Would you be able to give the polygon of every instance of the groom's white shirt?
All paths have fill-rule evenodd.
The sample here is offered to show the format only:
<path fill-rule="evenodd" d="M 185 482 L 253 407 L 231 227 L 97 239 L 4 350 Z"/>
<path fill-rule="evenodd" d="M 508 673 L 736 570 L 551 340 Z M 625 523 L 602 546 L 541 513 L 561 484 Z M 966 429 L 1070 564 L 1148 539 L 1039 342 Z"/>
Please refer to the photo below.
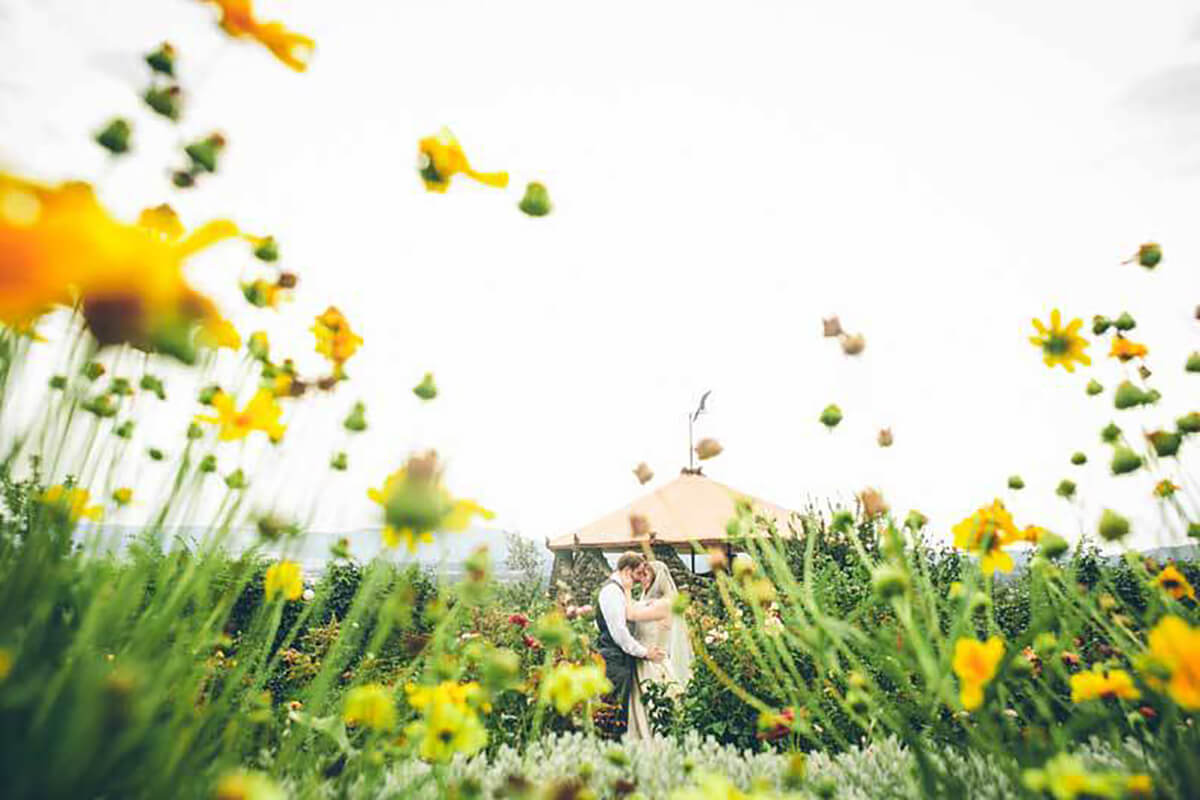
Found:
<path fill-rule="evenodd" d="M 637 658 L 645 658 L 648 652 L 646 647 L 637 641 L 629 631 L 626 616 L 626 602 L 623 588 L 619 584 L 619 577 L 614 574 L 600 591 L 598 598 L 601 612 L 614 641 L 623 651 Z"/>

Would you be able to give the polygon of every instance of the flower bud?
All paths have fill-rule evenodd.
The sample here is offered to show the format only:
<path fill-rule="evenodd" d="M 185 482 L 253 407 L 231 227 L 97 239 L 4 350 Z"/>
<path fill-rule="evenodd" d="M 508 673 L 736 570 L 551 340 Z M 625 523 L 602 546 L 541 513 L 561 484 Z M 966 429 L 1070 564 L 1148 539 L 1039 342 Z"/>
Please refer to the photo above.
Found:
<path fill-rule="evenodd" d="M 1129 447 L 1119 446 L 1115 450 L 1110 467 L 1113 475 L 1122 475 L 1138 470 L 1143 464 L 1143 459 Z"/>
<path fill-rule="evenodd" d="M 893 565 L 884 565 L 873 571 L 872 578 L 872 587 L 876 594 L 884 600 L 903 595 L 909 589 L 909 579 L 907 573 L 902 569 Z"/>
<path fill-rule="evenodd" d="M 225 482 L 228 488 L 232 490 L 240 490 L 244 489 L 248 486 L 248 482 L 242 469 L 238 468 L 225 477 Z"/>
<path fill-rule="evenodd" d="M 830 529 L 834 532 L 845 532 L 850 530 L 854 524 L 855 518 L 852 512 L 845 510 L 840 510 L 833 513 L 830 523 Z"/>
<path fill-rule="evenodd" d="M 347 537 L 340 537 L 330 548 L 331 555 L 336 559 L 346 559 L 350 558 L 349 541 Z"/>
<path fill-rule="evenodd" d="M 542 616 L 535 624 L 534 632 L 541 643 L 550 648 L 565 647 L 570 643 L 573 633 L 563 614 L 557 611 L 552 611 Z"/>
<path fill-rule="evenodd" d="M 891 447 L 894 441 L 892 432 L 890 428 L 884 428 L 879 431 L 877 438 L 877 442 L 880 447 Z"/>
<path fill-rule="evenodd" d="M 1042 535 L 1040 542 L 1040 549 L 1043 555 L 1050 559 L 1055 559 L 1067 552 L 1069 545 L 1065 539 L 1057 534 L 1048 531 Z"/>
<path fill-rule="evenodd" d="M 1152 402 L 1152 395 L 1128 381 L 1122 381 L 1114 393 L 1114 407 L 1123 410 L 1140 405 L 1144 405 Z"/>
<path fill-rule="evenodd" d="M 1150 242 L 1140 245 L 1137 253 L 1134 257 L 1137 261 L 1139 265 L 1147 269 L 1152 269 L 1158 265 L 1161 261 L 1163 256 L 1163 252 L 1160 245 L 1154 242 Z"/>
<path fill-rule="evenodd" d="M 858 498 L 864 513 L 867 517 L 873 517 L 885 514 L 890 510 L 888 505 L 879 491 L 873 488 L 868 487 L 858 494 Z"/>
<path fill-rule="evenodd" d="M 532 217 L 540 217 L 548 215 L 552 209 L 552 205 L 547 188 L 540 182 L 529 182 L 527 186 L 523 197 L 518 206 L 521 211 Z"/>
<path fill-rule="evenodd" d="M 723 447 L 715 439 L 709 438 L 705 438 L 700 440 L 694 448 L 698 458 L 701 460 L 705 460 L 713 458 L 723 452 Z"/>
<path fill-rule="evenodd" d="M 174 170 L 171 176 L 172 184 L 178 188 L 190 188 L 195 184 L 195 180 L 194 176 L 191 172 L 182 170 Z"/>
<path fill-rule="evenodd" d="M 1200 432 L 1200 412 L 1193 411 L 1181 417 L 1176 420 L 1176 428 L 1179 433 L 1184 434 L 1192 434 Z"/>
<path fill-rule="evenodd" d="M 640 462 L 633 471 L 640 484 L 644 485 L 654 477 L 654 471 L 644 462 Z"/>
<path fill-rule="evenodd" d="M 347 453 L 343 451 L 339 451 L 332 456 L 330 463 L 330 468 L 336 471 L 346 471 L 348 467 L 348 457 Z"/>
<path fill-rule="evenodd" d="M 909 513 L 905 519 L 903 526 L 913 531 L 918 531 L 923 528 L 928 524 L 928 520 L 927 516 L 917 510 L 913 509 Z"/>
<path fill-rule="evenodd" d="M 829 429 L 831 430 L 838 425 L 843 418 L 841 410 L 836 404 L 830 404 L 824 409 L 819 417 L 819 421 Z"/>
<path fill-rule="evenodd" d="M 132 499 L 132 489 L 125 487 L 115 489 L 112 495 L 112 500 L 119 506 L 124 506 L 129 504 Z"/>
<path fill-rule="evenodd" d="M 1007 483 L 1008 488 L 1014 490 L 1020 490 L 1024 488 L 1025 484 L 1021 476 L 1013 474 L 1009 477 Z"/>
<path fill-rule="evenodd" d="M 1059 496 L 1069 500 L 1074 497 L 1077 488 L 1075 483 L 1068 479 L 1063 479 L 1056 488 L 1056 494 Z"/>
<path fill-rule="evenodd" d="M 50 378 L 49 385 L 52 390 L 64 390 L 67 385 L 67 378 L 63 375 L 55 375 Z"/>
<path fill-rule="evenodd" d="M 421 399 L 427 401 L 434 399 L 437 395 L 438 391 L 432 373 L 426 372 L 420 383 L 413 387 L 413 393 Z"/>
<path fill-rule="evenodd" d="M 130 123 L 126 120 L 121 118 L 115 118 L 95 135 L 95 141 L 115 156 L 125 153 L 129 150 L 131 131 Z"/>
<path fill-rule="evenodd" d="M 100 418 L 110 418 L 116 415 L 117 409 L 109 394 L 101 394 L 84 401 L 80 406 L 83 410 Z"/>
<path fill-rule="evenodd" d="M 498 692 L 511 688 L 520 680 L 520 656 L 509 648 L 490 648 L 485 654 L 480 663 L 480 674 L 485 686 L 494 691 Z"/>
<path fill-rule="evenodd" d="M 1100 536 L 1106 541 L 1116 541 L 1125 537 L 1130 532 L 1130 523 L 1126 518 L 1106 508 L 1100 518 L 1098 529 Z"/>
<path fill-rule="evenodd" d="M 204 432 L 200 425 L 195 422 L 191 422 L 186 430 L 185 435 L 188 440 L 194 441 L 203 438 Z"/>
<path fill-rule="evenodd" d="M 185 153 L 191 161 L 194 169 L 212 173 L 217 172 L 217 159 L 226 142 L 220 134 L 213 133 L 204 139 L 191 143 L 184 148 Z"/>
<path fill-rule="evenodd" d="M 272 236 L 268 235 L 257 242 L 253 255 L 260 260 L 269 263 L 279 260 L 279 249 L 276 239 Z"/>
<path fill-rule="evenodd" d="M 158 49 L 146 55 L 145 60 L 148 65 L 153 71 L 170 77 L 174 77 L 175 50 L 169 42 L 163 42 Z"/>
<path fill-rule="evenodd" d="M 125 420 L 125 421 L 113 428 L 113 434 L 120 438 L 127 440 L 131 439 L 134 428 L 134 422 L 131 420 Z"/>
<path fill-rule="evenodd" d="M 1092 332 L 1097 336 L 1103 335 L 1113 324 L 1111 320 L 1106 317 L 1099 315 L 1095 315 L 1093 318 Z"/>
<path fill-rule="evenodd" d="M 123 377 L 115 377 L 111 382 L 108 391 L 109 395 L 124 397 L 132 396 L 134 392 L 132 387 L 128 379 Z"/>
<path fill-rule="evenodd" d="M 365 417 L 365 405 L 361 402 L 356 402 L 352 410 L 343 423 L 344 428 L 349 431 L 355 433 L 364 431 L 367 427 L 367 423 Z"/>
<path fill-rule="evenodd" d="M 1114 327 L 1119 331 L 1126 332 L 1136 327 L 1136 322 L 1132 316 L 1127 312 L 1123 312 L 1113 323 Z"/>
<path fill-rule="evenodd" d="M 106 370 L 103 364 L 96 362 L 90 362 L 83 367 L 81 373 L 90 381 L 95 381 L 105 374 Z"/>
<path fill-rule="evenodd" d="M 757 570 L 757 566 L 751 556 L 746 553 L 738 553 L 733 557 L 732 570 L 733 574 L 736 579 L 741 580 L 753 575 Z"/>
<path fill-rule="evenodd" d="M 1101 438 L 1104 443 L 1111 444 L 1117 442 L 1121 435 L 1121 429 L 1113 423 L 1110 423 L 1101 430 Z"/>
<path fill-rule="evenodd" d="M 143 95 L 143 99 L 147 106 L 160 115 L 172 121 L 177 121 L 181 115 L 183 98 L 180 87 L 173 85 L 163 87 L 149 86 Z"/>
<path fill-rule="evenodd" d="M 199 463 L 198 468 L 201 473 L 212 473 L 216 471 L 217 465 L 215 455 L 208 454 L 203 457 Z"/>
<path fill-rule="evenodd" d="M 1175 456 L 1178 452 L 1182 443 L 1182 438 L 1181 434 L 1174 432 L 1168 432 L 1160 430 L 1146 434 L 1146 437 L 1155 451 L 1156 456 L 1161 458 Z"/>
<path fill-rule="evenodd" d="M 166 400 L 165 388 L 162 382 L 158 377 L 148 374 L 142 376 L 139 382 L 139 387 L 144 390 L 150 391 L 160 400 Z"/>
<path fill-rule="evenodd" d="M 162 461 L 166 458 L 165 452 L 158 448 L 151 447 L 147 449 L 147 454 L 153 461 Z"/>
<path fill-rule="evenodd" d="M 1094 396 L 1103 392 L 1103 387 L 1099 382 L 1093 379 L 1087 383 L 1085 390 L 1088 396 Z"/>
<path fill-rule="evenodd" d="M 1087 460 L 1087 455 L 1080 451 L 1073 453 L 1070 460 L 1072 464 L 1078 466 L 1086 464 Z"/>
<path fill-rule="evenodd" d="M 829 318 L 822 318 L 823 330 L 824 337 L 836 337 L 844 334 L 839 319 L 836 315 Z"/>
<path fill-rule="evenodd" d="M 865 338 L 860 334 L 849 335 L 844 333 L 840 338 L 840 343 L 844 353 L 851 356 L 860 354 L 865 349 Z"/>

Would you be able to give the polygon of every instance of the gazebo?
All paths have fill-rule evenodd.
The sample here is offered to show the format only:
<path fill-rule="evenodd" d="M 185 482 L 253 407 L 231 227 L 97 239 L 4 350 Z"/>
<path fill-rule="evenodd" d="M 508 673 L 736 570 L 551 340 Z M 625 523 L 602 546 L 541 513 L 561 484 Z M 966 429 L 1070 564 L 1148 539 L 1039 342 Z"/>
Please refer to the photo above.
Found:
<path fill-rule="evenodd" d="M 726 524 L 735 514 L 737 500 L 746 500 L 751 503 L 756 517 L 772 521 L 781 534 L 788 535 L 791 512 L 775 504 L 733 489 L 704 475 L 700 469 L 685 469 L 675 479 L 590 523 L 548 540 L 546 544 L 555 555 L 550 584 L 553 588 L 560 579 L 576 586 L 593 583 L 607 575 L 609 568 L 603 553 L 649 548 L 670 566 L 678 582 L 689 583 L 693 580 L 696 550 L 727 545 Z M 682 550 L 692 554 L 692 569 L 688 571 L 678 553 Z M 632 521 L 639 518 L 639 530 L 635 531 Z"/>

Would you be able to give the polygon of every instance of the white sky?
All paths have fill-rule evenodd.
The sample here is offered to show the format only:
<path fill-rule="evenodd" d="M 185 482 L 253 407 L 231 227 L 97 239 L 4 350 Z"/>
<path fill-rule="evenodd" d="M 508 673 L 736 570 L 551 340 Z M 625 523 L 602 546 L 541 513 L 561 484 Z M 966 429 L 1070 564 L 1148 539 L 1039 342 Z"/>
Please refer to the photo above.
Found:
<path fill-rule="evenodd" d="M 497 524 L 539 538 L 568 530 L 624 503 L 641 491 L 629 470 L 644 458 L 666 482 L 686 463 L 686 416 L 704 389 L 714 392 L 697 434 L 718 437 L 727 451 L 705 468 L 714 479 L 794 508 L 877 484 L 901 515 L 917 506 L 943 530 L 979 505 L 1004 496 L 1018 519 L 1074 535 L 1107 504 L 1135 518 L 1139 545 L 1166 542 L 1149 474 L 1110 479 L 1097 429 L 1112 418 L 1129 431 L 1166 424 L 1197 404 L 1199 378 L 1182 373 L 1186 355 L 1200 346 L 1196 189 L 1200 152 L 1200 40 L 1190 3 L 737 2 L 475 3 L 259 2 L 260 15 L 314 36 L 320 49 L 309 73 L 297 76 L 254 45 L 227 41 L 201 3 L 0 0 L 0 168 L 31 176 L 96 180 L 104 201 L 131 219 L 142 206 L 170 200 L 190 225 L 221 215 L 280 239 L 285 265 L 301 273 L 301 291 L 282 315 L 246 308 L 234 285 L 253 265 L 235 245 L 195 259 L 196 281 L 217 294 L 244 331 L 266 327 L 276 351 L 311 358 L 310 316 L 335 302 L 367 341 L 348 369 L 355 379 L 291 426 L 288 457 L 276 461 L 283 497 L 306 497 L 328 478 L 324 467 L 347 406 L 366 399 L 372 431 L 351 448 L 352 472 L 322 489 L 318 527 L 353 527 L 375 519 L 364 493 L 417 447 L 436 446 L 449 462 L 449 486 L 498 510 Z M 1164 402 L 1144 414 L 1113 411 L 1110 397 L 1084 398 L 1083 385 L 1093 375 L 1111 389 L 1123 372 L 1099 341 L 1090 348 L 1095 366 L 1081 375 L 1047 370 L 1026 338 L 1055 305 L 1071 316 L 1133 312 Z M 426 194 L 414 172 L 416 141 L 448 124 L 478 169 L 509 169 L 514 185 L 502 193 L 459 179 L 446 196 Z M 175 44 L 188 102 L 179 133 L 140 105 L 145 53 L 165 38 Z M 164 176 L 179 142 L 220 128 L 231 141 L 219 175 L 188 194 L 174 191 Z M 137 154 L 110 168 L 89 135 L 114 113 L 134 119 Z M 865 354 L 851 361 L 821 331 L 821 317 L 833 313 L 868 340 Z M 514 208 L 526 180 L 547 182 L 557 209 L 550 218 L 528 219 Z M 1118 264 L 1146 239 L 1162 241 L 1167 255 L 1156 273 Z M 408 391 L 430 369 L 443 395 L 425 407 Z M 840 403 L 846 420 L 830 435 L 815 419 L 828 402 Z M 1078 481 L 1083 501 L 1073 507 L 1052 494 L 1060 477 Z M 883 451 L 873 443 L 878 426 L 891 425 L 897 444 Z M 1028 488 L 1014 497 L 1003 489 L 1009 473 L 1023 474 Z M 168 412 L 186 420 L 192 399 L 177 392 Z M 1076 448 L 1093 459 L 1081 469 L 1067 463 Z"/>

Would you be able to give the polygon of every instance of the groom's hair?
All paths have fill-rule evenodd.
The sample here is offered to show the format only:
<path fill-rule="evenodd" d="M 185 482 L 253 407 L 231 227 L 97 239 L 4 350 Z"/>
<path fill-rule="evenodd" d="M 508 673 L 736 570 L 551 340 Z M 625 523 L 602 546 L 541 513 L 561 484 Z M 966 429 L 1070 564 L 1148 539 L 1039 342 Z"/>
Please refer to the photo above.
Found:
<path fill-rule="evenodd" d="M 645 559 L 642 554 L 632 551 L 625 551 L 619 558 L 617 562 L 616 568 L 618 572 L 628 569 L 634 569 L 642 565 Z"/>

